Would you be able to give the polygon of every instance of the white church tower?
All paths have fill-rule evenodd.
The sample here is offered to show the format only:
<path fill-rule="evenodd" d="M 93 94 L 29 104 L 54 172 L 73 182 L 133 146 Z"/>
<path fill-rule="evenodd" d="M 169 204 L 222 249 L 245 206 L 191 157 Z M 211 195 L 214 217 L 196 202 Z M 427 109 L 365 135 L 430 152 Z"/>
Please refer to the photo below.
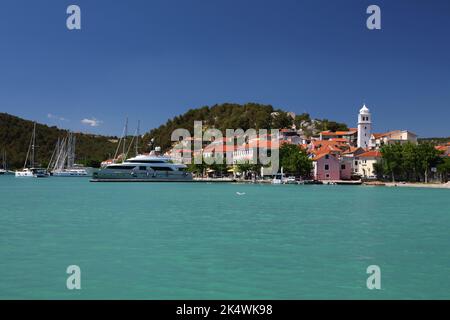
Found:
<path fill-rule="evenodd" d="M 360 109 L 358 119 L 358 133 L 357 146 L 363 148 L 368 148 L 370 143 L 371 131 L 371 126 L 372 124 L 371 119 L 371 115 L 369 110 L 365 105 Z"/>

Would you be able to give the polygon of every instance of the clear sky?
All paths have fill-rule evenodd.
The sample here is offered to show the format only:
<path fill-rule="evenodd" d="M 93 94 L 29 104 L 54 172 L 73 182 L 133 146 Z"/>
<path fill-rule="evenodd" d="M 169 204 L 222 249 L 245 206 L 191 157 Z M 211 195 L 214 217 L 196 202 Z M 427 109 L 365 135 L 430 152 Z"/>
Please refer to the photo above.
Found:
<path fill-rule="evenodd" d="M 308 112 L 314 117 L 334 119 L 355 126 L 357 112 L 364 101 L 372 111 L 375 131 L 408 129 L 422 136 L 450 136 L 450 0 L 400 0 L 392 1 L 370 0 L 151 0 L 2 0 L 0 4 L 0 111 L 60 127 L 89 132 L 120 135 L 126 115 L 130 118 L 130 128 L 140 119 L 144 132 L 191 108 L 226 102 L 259 102 L 299 113 Z M 66 27 L 66 8 L 71 4 L 80 5 L 82 13 L 82 31 L 69 31 Z M 366 9 L 371 3 L 381 6 L 382 29 L 371 31 L 366 28 Z"/>

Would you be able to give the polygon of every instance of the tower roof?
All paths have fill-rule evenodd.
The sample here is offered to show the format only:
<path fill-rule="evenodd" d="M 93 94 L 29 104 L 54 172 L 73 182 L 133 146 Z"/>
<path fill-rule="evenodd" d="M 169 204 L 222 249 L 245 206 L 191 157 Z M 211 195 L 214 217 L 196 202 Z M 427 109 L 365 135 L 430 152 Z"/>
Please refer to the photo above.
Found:
<path fill-rule="evenodd" d="M 370 110 L 366 107 L 365 103 L 361 109 L 360 109 L 359 113 L 362 114 L 369 114 L 370 112 Z"/>

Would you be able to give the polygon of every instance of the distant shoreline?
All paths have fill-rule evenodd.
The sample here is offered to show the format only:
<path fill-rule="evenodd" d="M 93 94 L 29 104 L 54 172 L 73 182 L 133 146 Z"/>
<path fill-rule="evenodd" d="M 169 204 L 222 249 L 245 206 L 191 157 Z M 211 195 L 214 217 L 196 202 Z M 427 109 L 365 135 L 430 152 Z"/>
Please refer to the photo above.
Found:
<path fill-rule="evenodd" d="M 446 189 L 450 189 L 450 182 L 444 183 L 431 183 L 425 184 L 425 183 L 395 182 L 376 182 L 370 183 L 363 183 L 366 185 L 376 185 L 390 187 L 406 187 L 427 188 L 431 188 Z"/>

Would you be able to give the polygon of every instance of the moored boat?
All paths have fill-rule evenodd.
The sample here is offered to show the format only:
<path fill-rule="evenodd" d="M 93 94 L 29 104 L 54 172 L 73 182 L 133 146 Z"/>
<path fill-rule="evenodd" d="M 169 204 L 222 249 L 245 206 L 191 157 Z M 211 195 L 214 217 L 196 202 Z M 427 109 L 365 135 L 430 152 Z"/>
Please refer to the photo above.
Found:
<path fill-rule="evenodd" d="M 36 129 L 36 123 L 34 123 L 33 130 L 26 158 L 23 169 L 15 171 L 15 177 L 36 178 L 41 178 L 48 177 L 49 175 L 46 169 L 38 168 L 35 167 L 35 151 L 36 145 L 35 147 Z M 29 167 L 27 167 L 28 159 L 29 161 Z"/>
<path fill-rule="evenodd" d="M 177 164 L 172 162 L 170 158 L 159 155 L 153 151 L 148 155 L 140 155 L 128 159 L 121 163 L 110 164 L 103 168 L 93 174 L 92 182 L 189 182 L 194 180 L 191 173 L 187 171 L 187 166 L 183 164 Z"/>

